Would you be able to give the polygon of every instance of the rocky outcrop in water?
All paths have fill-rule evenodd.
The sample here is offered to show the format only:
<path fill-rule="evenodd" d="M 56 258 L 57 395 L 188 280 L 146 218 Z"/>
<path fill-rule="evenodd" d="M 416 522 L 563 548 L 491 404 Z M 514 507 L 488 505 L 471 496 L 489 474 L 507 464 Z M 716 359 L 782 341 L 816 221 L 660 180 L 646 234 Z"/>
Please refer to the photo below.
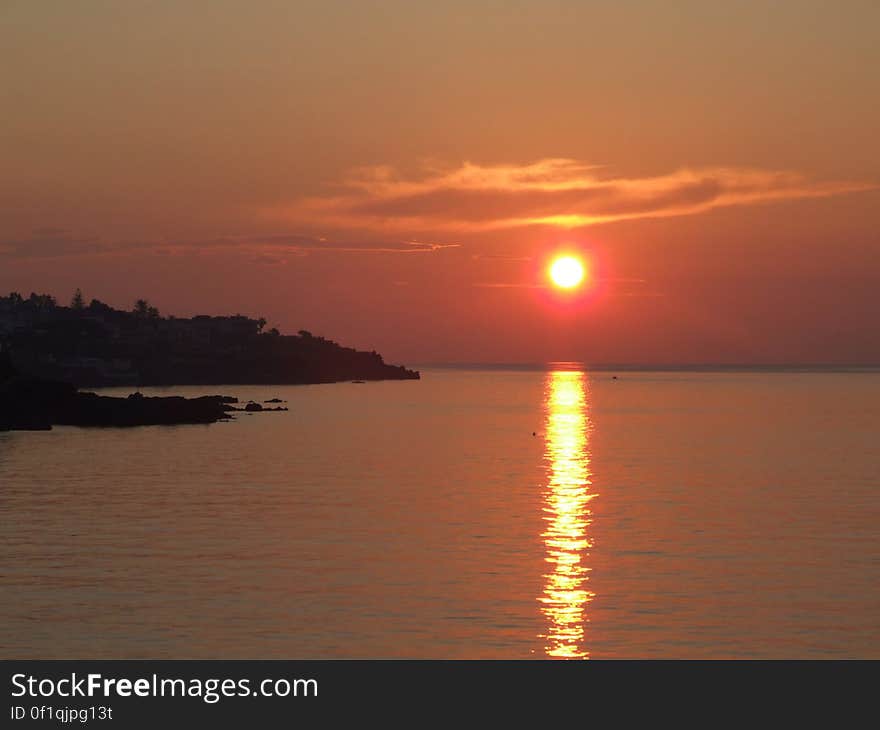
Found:
<path fill-rule="evenodd" d="M 54 425 L 105 427 L 124 427 L 146 425 L 202 424 L 213 423 L 230 417 L 229 413 L 237 399 L 226 396 L 215 395 L 191 398 L 177 396 L 161 397 L 148 397 L 135 393 L 127 397 L 110 397 L 88 392 L 80 392 L 71 384 L 19 374 L 4 354 L 0 352 L 0 430 L 48 430 Z"/>

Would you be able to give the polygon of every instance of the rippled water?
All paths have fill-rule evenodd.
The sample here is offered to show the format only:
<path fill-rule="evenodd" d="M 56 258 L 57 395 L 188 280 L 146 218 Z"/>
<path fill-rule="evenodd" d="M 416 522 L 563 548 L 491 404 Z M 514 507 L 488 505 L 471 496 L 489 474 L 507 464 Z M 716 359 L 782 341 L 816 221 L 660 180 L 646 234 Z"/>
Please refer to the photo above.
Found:
<path fill-rule="evenodd" d="M 285 398 L 290 412 L 247 415 L 216 425 L 95 430 L 59 428 L 47 433 L 0 433 L 0 651 L 10 657 L 267 658 L 352 657 L 880 657 L 880 374 L 648 373 L 591 373 L 563 369 L 552 372 L 430 370 L 421 381 L 286 387 L 180 388 L 178 394 L 221 392 L 247 399 Z"/>

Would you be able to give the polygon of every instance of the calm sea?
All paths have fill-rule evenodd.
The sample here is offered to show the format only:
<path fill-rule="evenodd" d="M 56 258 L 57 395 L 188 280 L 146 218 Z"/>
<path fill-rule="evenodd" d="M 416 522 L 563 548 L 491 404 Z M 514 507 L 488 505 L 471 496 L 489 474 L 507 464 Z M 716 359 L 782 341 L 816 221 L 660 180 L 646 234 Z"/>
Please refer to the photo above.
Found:
<path fill-rule="evenodd" d="M 592 373 L 569 369 L 547 371 L 425 370 L 421 381 L 286 387 L 240 386 L 173 389 L 187 395 L 217 392 L 255 400 L 283 397 L 290 412 L 245 415 L 216 425 L 95 430 L 61 427 L 45 433 L 0 433 L 0 649 L 4 658 L 314 658 L 349 657 L 502 658 L 585 657 L 880 657 L 880 373 Z"/>

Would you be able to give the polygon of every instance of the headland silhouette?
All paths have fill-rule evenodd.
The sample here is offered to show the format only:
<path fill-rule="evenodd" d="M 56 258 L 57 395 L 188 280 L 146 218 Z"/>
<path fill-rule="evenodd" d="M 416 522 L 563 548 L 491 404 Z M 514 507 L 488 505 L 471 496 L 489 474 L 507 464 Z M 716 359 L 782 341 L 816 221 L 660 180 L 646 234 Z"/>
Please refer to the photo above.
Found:
<path fill-rule="evenodd" d="M 145 299 L 138 300 L 131 311 L 117 310 L 95 299 L 86 305 L 78 289 L 69 306 L 59 306 L 52 296 L 32 293 L 27 299 L 15 292 L 0 299 L 0 429 L 46 429 L 54 425 L 111 426 L 216 422 L 239 410 L 248 412 L 282 410 L 251 403 L 239 409 L 235 397 L 215 395 L 189 399 L 178 396 L 146 397 L 136 391 L 124 399 L 79 391 L 85 387 L 266 384 L 312 384 L 351 381 L 419 379 L 418 371 L 386 364 L 379 353 L 359 351 L 302 330 L 295 336 L 282 335 L 276 328 L 265 331 L 266 320 L 240 316 L 163 317 Z"/>

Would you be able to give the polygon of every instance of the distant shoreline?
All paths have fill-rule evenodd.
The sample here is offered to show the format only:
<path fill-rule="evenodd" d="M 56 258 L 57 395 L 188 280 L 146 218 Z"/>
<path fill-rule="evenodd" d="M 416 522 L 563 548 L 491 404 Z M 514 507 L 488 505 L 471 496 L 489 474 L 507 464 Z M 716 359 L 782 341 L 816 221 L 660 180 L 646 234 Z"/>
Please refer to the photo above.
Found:
<path fill-rule="evenodd" d="M 420 370 L 456 370 L 544 372 L 558 370 L 580 370 L 592 372 L 654 372 L 711 373 L 715 372 L 796 373 L 880 373 L 880 365 L 813 364 L 807 365 L 790 364 L 780 365 L 743 365 L 721 364 L 692 365 L 684 364 L 663 365 L 653 364 L 640 365 L 634 364 L 594 364 L 572 361 L 553 361 L 544 363 L 440 363 L 418 362 L 411 366 Z"/>

